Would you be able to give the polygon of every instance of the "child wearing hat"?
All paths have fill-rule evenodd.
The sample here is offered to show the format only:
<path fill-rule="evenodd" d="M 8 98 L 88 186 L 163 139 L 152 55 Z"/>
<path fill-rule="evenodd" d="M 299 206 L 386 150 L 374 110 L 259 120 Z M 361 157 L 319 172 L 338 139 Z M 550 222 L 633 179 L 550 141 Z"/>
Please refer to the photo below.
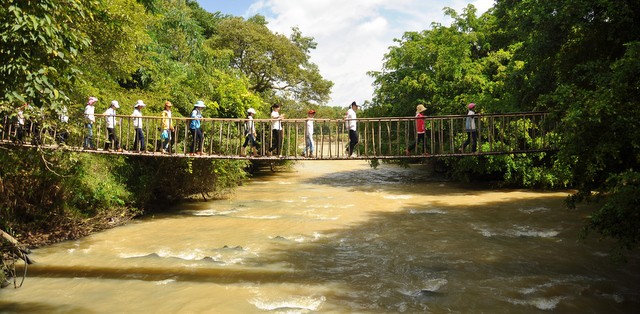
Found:
<path fill-rule="evenodd" d="M 109 150 L 114 149 L 118 152 L 124 151 L 121 149 L 119 140 L 116 134 L 115 128 L 117 123 L 116 120 L 116 116 L 117 114 L 116 109 L 119 109 L 119 104 L 117 100 L 112 100 L 109 108 L 104 112 L 108 134 L 108 140 L 111 144 L 108 148 Z"/>
<path fill-rule="evenodd" d="M 422 152 L 425 156 L 429 156 L 429 154 L 426 150 L 425 129 L 425 117 L 423 113 L 426 111 L 426 107 L 422 104 L 418 104 L 416 108 L 416 114 L 415 119 L 417 136 L 415 141 L 405 150 L 406 156 L 410 156 L 412 151 L 418 144 L 422 143 Z"/>
<path fill-rule="evenodd" d="M 271 122 L 272 136 L 272 144 L 268 151 L 269 156 L 274 150 L 276 155 L 280 156 L 283 138 L 282 131 L 283 133 L 282 122 L 283 117 L 284 119 L 284 114 L 280 114 L 279 112 L 281 108 L 280 104 L 273 104 L 271 108 L 271 112 L 270 116 L 272 120 Z"/>
<path fill-rule="evenodd" d="M 301 156 L 312 157 L 314 153 L 314 142 L 313 138 L 314 130 L 314 117 L 316 112 L 313 109 L 308 111 L 308 116 L 306 121 L 305 136 L 305 148 Z"/>
<path fill-rule="evenodd" d="M 359 140 L 357 132 L 357 118 L 356 111 L 358 108 L 358 106 L 354 100 L 350 105 L 350 109 L 348 109 L 345 119 L 348 130 L 349 136 L 349 142 L 348 146 L 347 151 L 348 156 L 351 157 L 354 152 L 354 149 Z"/>
<path fill-rule="evenodd" d="M 89 97 L 84 111 L 85 121 L 85 126 L 87 130 L 87 133 L 84 139 L 83 149 L 95 149 L 95 146 L 93 142 L 93 125 L 95 122 L 95 109 L 94 104 L 99 100 L 95 97 Z"/>
<path fill-rule="evenodd" d="M 468 111 L 467 116 L 465 122 L 465 130 L 467 133 L 467 140 L 463 143 L 462 152 L 464 152 L 465 148 L 471 143 L 471 149 L 475 154 L 477 147 L 477 141 L 478 135 L 474 115 L 475 117 L 475 113 L 474 109 L 476 105 L 475 103 L 471 103 L 467 105 Z"/>
<path fill-rule="evenodd" d="M 142 114 L 141 110 L 146 106 L 142 100 L 138 100 L 134 106 L 134 110 L 132 114 L 133 120 L 133 125 L 135 130 L 135 134 L 133 148 L 134 151 L 142 152 L 146 152 L 146 144 L 143 129 Z"/>
<path fill-rule="evenodd" d="M 172 134 L 174 130 L 174 127 L 171 120 L 172 116 L 172 110 L 171 112 L 172 104 L 170 101 L 166 101 L 164 105 L 164 109 L 162 112 L 162 122 L 161 120 L 162 128 L 161 139 L 163 140 L 162 145 L 162 153 L 166 153 L 170 152 L 170 142 L 173 137 Z"/>
<path fill-rule="evenodd" d="M 201 128 L 201 120 L 203 117 L 201 111 L 205 106 L 204 102 L 200 99 L 194 106 L 194 108 L 191 113 L 190 131 L 193 139 L 193 143 L 190 147 L 190 156 L 198 155 L 202 155 L 203 138 L 203 134 Z"/>
<path fill-rule="evenodd" d="M 253 118 L 256 113 L 255 109 L 249 108 L 247 111 L 247 119 L 245 122 L 245 140 L 243 146 L 242 144 L 242 149 L 241 156 L 246 156 L 246 147 L 250 145 L 254 157 L 257 156 L 257 147 L 258 145 L 256 139 L 256 131 L 254 122 Z"/>

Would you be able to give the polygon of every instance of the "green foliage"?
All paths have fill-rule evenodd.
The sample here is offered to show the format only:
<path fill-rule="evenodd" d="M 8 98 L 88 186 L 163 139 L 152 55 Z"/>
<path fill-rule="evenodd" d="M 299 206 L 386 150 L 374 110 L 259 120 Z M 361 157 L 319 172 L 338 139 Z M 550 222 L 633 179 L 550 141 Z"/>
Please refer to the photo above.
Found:
<path fill-rule="evenodd" d="M 640 199 L 637 197 L 640 192 L 640 173 L 630 170 L 617 174 L 613 174 L 608 177 L 605 186 L 607 194 L 602 205 L 591 216 L 588 223 L 583 231 L 582 237 L 586 237 L 591 232 L 597 232 L 603 236 L 613 238 L 618 240 L 619 246 L 613 249 L 617 258 L 624 258 L 625 254 L 629 251 L 635 248 L 640 240 L 640 212 L 638 209 L 640 205 Z"/>
<path fill-rule="evenodd" d="M 96 113 L 102 113 L 113 98 L 124 106 L 120 113 L 128 114 L 138 98 L 149 104 L 144 114 L 159 115 L 167 99 L 174 104 L 174 116 L 188 116 L 196 100 L 203 100 L 208 105 L 203 114 L 208 117 L 245 117 L 249 107 L 266 114 L 273 100 L 289 99 L 292 108 L 307 108 L 312 101 L 314 107 L 327 101 L 331 84 L 320 76 L 317 66 L 309 62 L 309 53 L 317 44 L 294 28 L 291 39 L 272 33 L 265 26 L 264 18 L 256 17 L 240 23 L 265 39 L 250 45 L 277 53 L 263 65 L 274 69 L 272 82 L 297 82 L 286 89 L 272 84 L 257 91 L 251 77 L 234 65 L 234 50 L 216 44 L 225 32 L 235 31 L 224 24 L 235 19 L 205 11 L 194 1 L 148 0 L 57 0 L 25 1 L 5 0 L 0 8 L 0 111 L 15 115 L 15 108 L 25 102 L 32 104 L 25 112 L 26 119 L 38 122 L 43 131 L 57 126 L 59 113 L 66 107 L 72 121 L 81 121 L 83 108 L 88 96 L 97 96 Z M 40 227 L 104 215 L 135 215 L 158 205 L 164 205 L 195 195 L 220 197 L 245 180 L 247 163 L 242 161 L 173 159 L 100 156 L 59 151 L 53 152 L 0 148 L 0 200 L 1 228 L 33 226 Z M 72 135 L 81 134 L 78 123 L 70 123 L 67 127 Z M 300 101 L 304 105 L 294 106 L 295 101 Z"/>
<path fill-rule="evenodd" d="M 332 83 L 321 78 L 318 67 L 309 61 L 309 51 L 317 46 L 312 37 L 303 37 L 298 29 L 294 29 L 291 38 L 272 33 L 266 26 L 264 18 L 260 16 L 255 16 L 247 20 L 235 17 L 223 19 L 219 24 L 215 34 L 209 44 L 212 49 L 219 50 L 227 50 L 232 52 L 231 65 L 239 70 L 248 77 L 251 85 L 251 90 L 262 95 L 267 102 L 272 103 L 287 99 L 306 104 L 314 103 L 321 104 L 327 103 Z"/>
<path fill-rule="evenodd" d="M 134 200 L 132 193 L 128 191 L 125 185 L 125 178 L 118 170 L 126 165 L 126 161 L 125 157 L 82 154 L 78 156 L 77 172 L 70 177 L 60 181 L 73 187 L 74 192 L 70 196 L 67 205 L 71 208 L 81 209 L 79 212 L 84 215 L 95 215 L 100 211 L 118 207 L 123 208 L 128 205 L 130 206 Z"/>
<path fill-rule="evenodd" d="M 209 193 L 213 193 L 215 197 L 223 197 L 233 188 L 239 185 L 248 177 L 244 170 L 249 164 L 245 161 L 188 159 L 182 158 L 161 158 L 149 160 L 143 157 L 133 157 L 128 160 L 127 165 L 119 169 L 128 178 L 127 189 L 133 192 L 138 206 L 145 208 L 159 206 L 161 207 L 184 199 L 191 196 L 209 195 Z"/>
<path fill-rule="evenodd" d="M 478 18 L 473 7 L 468 5 L 461 15 L 450 9 L 445 10 L 454 20 L 448 28 L 435 23 L 431 29 L 419 32 L 407 32 L 387 54 L 382 72 L 372 72 L 376 86 L 374 102 L 368 110 L 375 115 L 410 116 L 417 103 L 426 103 L 430 114 L 463 114 L 462 104 L 475 101 L 484 112 L 507 112 L 537 110 L 552 110 L 552 121 L 547 122 L 557 127 L 546 140 L 558 143 L 558 154 L 536 154 L 525 156 L 501 156 L 471 157 L 448 161 L 454 176 L 467 180 L 499 178 L 510 184 L 540 187 L 574 187 L 579 189 L 570 202 L 588 201 L 595 192 L 603 207 L 592 218 L 589 229 L 616 238 L 625 250 L 635 247 L 639 241 L 635 231 L 640 230 L 640 221 L 634 217 L 634 194 L 622 191 L 618 182 L 640 167 L 640 131 L 632 125 L 640 114 L 637 102 L 640 97 L 640 25 L 637 21 L 640 11 L 637 1 L 576 0 L 572 1 L 497 1 L 496 6 Z M 517 129 L 526 136 L 501 144 L 510 147 L 524 144 L 537 145 L 527 134 L 530 128 L 525 121 L 497 127 Z M 628 225 L 615 226 L 624 217 L 629 218 Z"/>
<path fill-rule="evenodd" d="M 370 72 L 376 87 L 372 109 L 382 116 L 402 116 L 413 115 L 416 105 L 421 103 L 427 106 L 429 114 L 461 114 L 466 103 L 474 101 L 478 102 L 483 91 L 490 88 L 488 76 L 496 71 L 486 70 L 479 60 L 487 56 L 489 46 L 486 33 L 490 29 L 492 20 L 487 17 L 477 18 L 475 8 L 470 4 L 459 17 L 452 9 L 445 10 L 454 20 L 454 24 L 448 28 L 437 24 L 433 25 L 432 29 L 419 32 L 406 32 L 400 40 L 395 40 L 399 46 L 391 47 L 385 58 L 382 72 Z M 490 56 L 495 61 L 496 55 Z"/>
<path fill-rule="evenodd" d="M 23 1 L 5 0 L 0 8 L 0 91 L 0 106 L 15 103 L 27 102 L 38 107 L 44 107 L 58 112 L 67 97 L 64 90 L 78 74 L 76 69 L 72 66 L 80 51 L 89 45 L 90 41 L 81 30 L 76 28 L 80 21 L 92 18 L 92 9 L 95 2 L 90 0 L 61 0 Z"/>
<path fill-rule="evenodd" d="M 2 223 L 27 223 L 40 224 L 61 219 L 66 216 L 75 217 L 87 217 L 96 215 L 103 211 L 112 210 L 116 208 L 123 210 L 131 203 L 131 195 L 123 185 L 122 178 L 119 174 L 113 171 L 114 165 L 124 163 L 123 158 L 116 158 L 56 151 L 52 152 L 36 151 L 32 149 L 18 150 L 0 149 L 0 160 L 3 165 L 11 165 L 11 167 L 4 167 L 0 174 L 1 187 L 4 192 L 0 197 L 0 206 L 3 212 L 3 217 L 11 217 Z"/>

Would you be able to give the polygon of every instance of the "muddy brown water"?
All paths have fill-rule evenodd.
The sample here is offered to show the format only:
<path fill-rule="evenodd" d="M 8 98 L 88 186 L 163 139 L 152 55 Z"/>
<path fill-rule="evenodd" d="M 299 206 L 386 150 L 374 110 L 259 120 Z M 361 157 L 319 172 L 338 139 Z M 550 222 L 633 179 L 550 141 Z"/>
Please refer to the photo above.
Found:
<path fill-rule="evenodd" d="M 78 240 L 36 249 L 31 256 L 38 262 L 28 268 L 28 277 L 20 289 L 6 288 L 0 291 L 0 313 L 446 313 L 634 313 L 640 304 L 639 258 L 635 255 L 624 266 L 613 263 L 608 255 L 611 243 L 592 240 L 581 242 L 576 239 L 589 209 L 568 210 L 562 205 L 569 191 L 549 192 L 490 188 L 483 186 L 436 181 L 422 165 L 405 168 L 387 165 L 372 169 L 363 161 L 309 161 L 298 163 L 293 170 L 255 178 L 235 191 L 228 199 L 182 204 L 170 213 L 150 217 Z"/>

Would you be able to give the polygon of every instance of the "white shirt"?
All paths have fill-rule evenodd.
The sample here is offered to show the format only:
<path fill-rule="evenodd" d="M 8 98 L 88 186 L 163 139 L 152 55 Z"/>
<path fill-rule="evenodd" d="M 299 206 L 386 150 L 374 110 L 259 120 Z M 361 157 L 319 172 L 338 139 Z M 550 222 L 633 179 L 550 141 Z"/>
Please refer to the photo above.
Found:
<path fill-rule="evenodd" d="M 114 109 L 110 107 L 104 113 L 106 116 L 106 120 L 107 128 L 115 128 L 116 124 L 116 119 L 115 117 L 116 113 L 115 109 Z"/>
<path fill-rule="evenodd" d="M 466 130 L 476 130 L 475 119 L 472 117 L 476 114 L 475 113 L 473 110 L 469 110 L 467 114 L 468 116 L 466 119 L 466 124 L 465 126 Z"/>
<path fill-rule="evenodd" d="M 306 123 L 307 135 L 308 136 L 312 136 L 314 133 L 313 119 L 307 119 Z"/>
<path fill-rule="evenodd" d="M 253 119 L 253 116 L 250 115 L 247 117 L 248 121 L 246 121 L 246 134 L 252 134 L 256 133 L 255 126 Z"/>
<path fill-rule="evenodd" d="M 142 114 L 140 110 L 136 108 L 133 112 L 132 115 L 134 117 L 133 122 L 134 128 L 142 128 L 143 126 L 142 118 Z"/>
<path fill-rule="evenodd" d="M 275 130 L 280 130 L 282 129 L 281 124 L 280 116 L 279 112 L 275 111 L 272 111 L 271 114 L 271 119 L 275 119 L 272 122 L 272 129 Z"/>
<path fill-rule="evenodd" d="M 90 105 L 87 105 L 85 108 L 84 113 L 85 117 L 90 123 L 94 123 L 95 122 L 95 118 L 94 113 L 95 109 L 94 106 Z"/>
<path fill-rule="evenodd" d="M 68 123 L 69 118 L 68 114 L 67 109 L 68 108 L 64 107 L 63 108 L 60 115 L 60 121 L 65 122 L 63 123 Z"/>
<path fill-rule="evenodd" d="M 17 114 L 17 121 L 19 125 L 24 126 L 25 124 L 24 115 L 24 111 L 21 109 L 20 109 Z"/>
<path fill-rule="evenodd" d="M 347 127 L 351 130 L 356 131 L 356 127 L 357 123 L 356 118 L 356 113 L 351 107 L 347 112 L 346 119 Z"/>

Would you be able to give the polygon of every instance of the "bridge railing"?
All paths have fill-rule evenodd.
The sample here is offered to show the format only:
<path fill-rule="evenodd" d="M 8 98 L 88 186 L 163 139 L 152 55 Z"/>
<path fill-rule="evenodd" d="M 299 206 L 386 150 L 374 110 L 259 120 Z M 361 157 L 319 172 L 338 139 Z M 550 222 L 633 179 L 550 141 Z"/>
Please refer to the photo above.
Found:
<path fill-rule="evenodd" d="M 471 144 L 463 151 L 462 146 L 468 136 L 465 127 L 466 115 L 425 117 L 425 142 L 417 144 L 407 155 L 407 148 L 416 141 L 416 117 L 357 118 L 357 131 L 360 140 L 351 158 L 378 159 L 412 158 L 425 155 L 438 156 L 472 154 Z M 533 112 L 529 113 L 489 114 L 474 116 L 478 135 L 476 153 L 486 154 L 524 153 L 554 150 L 556 139 L 555 127 L 550 121 L 546 112 Z M 18 125 L 15 118 L 3 116 L 0 131 L 0 141 L 7 143 L 11 142 L 26 145 L 35 145 L 57 147 L 63 144 L 69 149 L 82 149 L 87 130 L 82 121 L 71 121 L 67 124 L 57 120 L 50 121 L 31 119 L 23 126 Z M 203 118 L 200 123 L 203 133 L 202 154 L 210 158 L 252 158 L 251 151 L 247 150 L 248 157 L 241 156 L 243 151 L 245 119 Z M 346 148 L 349 142 L 348 131 L 344 119 L 314 119 L 314 133 L 315 151 L 305 158 L 324 159 L 344 159 L 349 158 Z M 282 123 L 282 141 L 280 154 L 283 158 L 294 159 L 299 158 L 305 146 L 306 119 L 284 119 Z M 173 128 L 168 155 L 189 155 L 194 143 L 189 127 L 191 118 L 171 118 Z M 144 153 L 162 153 L 161 117 L 145 115 L 142 119 L 146 148 Z M 117 115 L 115 130 L 121 146 L 128 153 L 132 153 L 135 136 L 133 117 L 128 115 Z M 105 115 L 96 114 L 96 121 L 93 126 L 93 144 L 97 147 L 96 152 L 116 152 L 114 145 L 108 139 Z M 255 119 L 259 156 L 266 157 L 273 139 L 270 119 Z"/>

